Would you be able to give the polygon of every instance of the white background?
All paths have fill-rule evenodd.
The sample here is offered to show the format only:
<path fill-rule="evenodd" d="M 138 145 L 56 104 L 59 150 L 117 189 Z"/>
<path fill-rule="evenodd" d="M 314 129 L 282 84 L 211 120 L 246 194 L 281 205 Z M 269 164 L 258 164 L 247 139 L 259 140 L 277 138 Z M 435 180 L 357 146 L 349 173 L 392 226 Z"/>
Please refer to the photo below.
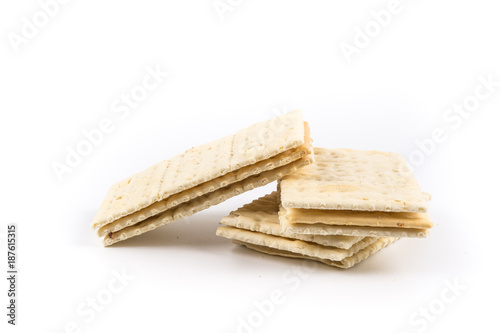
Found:
<path fill-rule="evenodd" d="M 236 332 L 241 320 L 260 319 L 254 301 L 266 303 L 274 289 L 284 293 L 284 301 L 259 323 L 241 332 L 453 332 L 498 330 L 498 216 L 498 162 L 500 86 L 455 128 L 443 119 L 446 110 L 474 95 L 480 76 L 500 81 L 499 7 L 492 1 L 400 1 L 400 12 L 348 62 L 340 47 L 342 42 L 353 44 L 357 30 L 374 20 L 369 12 L 387 9 L 389 1 L 234 1 L 221 20 L 211 1 L 69 1 L 33 36 L 15 50 L 9 38 L 22 33 L 23 24 L 41 10 L 38 1 L 1 1 L 0 26 L 1 198 L 1 268 L 6 266 L 5 232 L 7 223 L 18 223 L 19 243 L 18 327 L 6 325 L 7 284 L 0 282 L 1 332 L 62 332 L 76 322 L 78 332 Z M 428 239 L 403 239 L 348 271 L 318 265 L 299 276 L 298 272 L 304 261 L 263 255 L 238 247 L 214 234 L 221 217 L 275 188 L 275 183 L 247 193 L 208 210 L 110 248 L 103 248 L 89 226 L 106 192 L 113 183 L 190 148 L 291 109 L 301 109 L 310 124 L 315 147 L 370 149 L 399 152 L 408 158 L 419 149 L 415 140 L 426 140 L 437 127 L 446 131 L 446 140 L 435 147 L 414 171 L 424 191 L 432 193 L 431 212 L 435 227 Z M 64 163 L 68 146 L 74 148 L 85 138 L 81 131 L 95 129 L 104 118 L 112 119 L 115 128 L 60 182 L 52 168 L 54 161 Z M 141 83 L 148 66 L 168 71 L 169 77 L 123 120 L 112 109 L 113 102 Z M 89 298 L 105 294 L 114 273 L 124 271 L 135 278 L 93 317 L 78 314 Z M 466 287 L 441 309 L 443 292 L 448 296 L 446 280 Z M 409 321 L 423 308 L 434 306 L 438 314 L 418 325 Z"/>

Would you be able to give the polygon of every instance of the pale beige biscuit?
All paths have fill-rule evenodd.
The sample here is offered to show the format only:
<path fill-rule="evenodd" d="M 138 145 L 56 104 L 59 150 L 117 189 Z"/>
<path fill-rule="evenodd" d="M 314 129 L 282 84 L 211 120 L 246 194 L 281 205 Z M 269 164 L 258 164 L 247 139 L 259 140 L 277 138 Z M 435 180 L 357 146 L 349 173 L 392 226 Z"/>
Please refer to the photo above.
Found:
<path fill-rule="evenodd" d="M 98 236 L 102 237 L 111 232 L 115 232 L 124 228 L 135 224 L 148 218 L 159 214 L 167 210 L 206 194 L 240 181 L 249 177 L 257 175 L 265 171 L 272 170 L 290 163 L 298 159 L 311 153 L 312 149 L 310 144 L 309 129 L 306 122 L 306 143 L 296 148 L 291 149 L 276 156 L 271 158 L 243 168 L 199 185 L 192 188 L 176 194 L 129 215 L 120 218 L 98 229 Z"/>
<path fill-rule="evenodd" d="M 119 182 L 112 186 L 101 206 L 93 222 L 93 228 L 97 229 L 122 217 L 139 211 L 157 202 L 168 198 L 173 195 L 192 188 L 253 164 L 260 162 L 302 145 L 306 142 L 306 132 L 301 112 L 296 111 L 256 124 L 241 130 L 235 134 L 191 149 L 166 161 L 161 162 L 145 170 Z"/>
<path fill-rule="evenodd" d="M 281 203 L 286 208 L 341 210 L 381 211 L 396 212 L 426 212 L 430 195 L 421 191 L 417 182 L 404 158 L 400 154 L 372 151 L 362 151 L 347 149 L 333 149 L 315 148 L 316 163 L 284 178 L 281 182 Z"/>
<path fill-rule="evenodd" d="M 338 261 L 317 258 L 292 252 L 254 244 L 237 241 L 233 241 L 234 243 L 243 245 L 249 248 L 266 254 L 279 256 L 312 260 L 320 262 L 330 266 L 347 269 L 366 259 L 396 240 L 395 238 L 388 238 L 384 237 L 382 238 L 378 238 L 377 241 L 365 248 L 355 253 L 351 256 Z"/>
<path fill-rule="evenodd" d="M 337 235 L 366 237 L 394 237 L 398 238 L 403 237 L 412 237 L 423 238 L 429 236 L 429 229 L 406 228 L 398 227 L 383 227 L 361 226 L 356 226 L 336 225 L 317 223 L 313 224 L 291 223 L 287 219 L 284 208 L 280 207 L 279 213 L 279 220 L 284 232 L 293 234 L 308 235 L 321 235 L 326 236 Z"/>
<path fill-rule="evenodd" d="M 237 210 L 232 212 L 221 220 L 221 224 L 263 233 L 306 241 L 323 245 L 345 249 L 349 249 L 356 243 L 362 240 L 364 237 L 356 237 L 337 235 L 332 236 L 312 235 L 287 233 L 283 231 L 278 218 L 278 211 L 277 192 L 274 192 L 245 205 Z"/>
<path fill-rule="evenodd" d="M 217 229 L 216 235 L 241 242 L 277 249 L 326 260 L 339 261 L 351 256 L 357 252 L 377 241 L 377 238 L 371 237 L 366 237 L 348 249 L 343 249 L 321 245 L 304 241 L 266 234 L 233 227 L 222 226 Z"/>
<path fill-rule="evenodd" d="M 281 178 L 285 175 L 295 171 L 300 168 L 314 162 L 314 155 L 309 155 L 273 170 L 262 172 L 261 174 L 249 177 L 239 182 L 201 196 L 138 223 L 120 230 L 114 233 L 107 234 L 103 240 L 103 245 L 108 246 L 151 230 L 179 219 L 190 216 L 202 210 L 222 202 L 232 197 L 260 186 L 262 186 Z"/>
<path fill-rule="evenodd" d="M 330 225 L 361 226 L 406 228 L 423 229 L 432 228 L 433 224 L 430 219 L 428 213 L 415 213 L 393 212 L 369 211 L 326 210 L 320 209 L 306 209 L 292 208 L 284 209 L 281 205 L 280 209 L 283 210 L 289 223 L 294 224 L 316 224 L 318 223 Z"/>
<path fill-rule="evenodd" d="M 405 237 L 416 238 L 426 238 L 429 234 L 429 229 L 398 228 L 384 227 L 385 228 L 367 227 L 337 226 L 332 225 L 312 224 L 298 224 L 290 227 L 286 228 L 286 232 L 292 234 L 294 233 L 302 235 L 314 235 L 318 236 L 321 235 L 326 236 L 339 235 L 355 237 L 388 237 L 401 238 Z"/>

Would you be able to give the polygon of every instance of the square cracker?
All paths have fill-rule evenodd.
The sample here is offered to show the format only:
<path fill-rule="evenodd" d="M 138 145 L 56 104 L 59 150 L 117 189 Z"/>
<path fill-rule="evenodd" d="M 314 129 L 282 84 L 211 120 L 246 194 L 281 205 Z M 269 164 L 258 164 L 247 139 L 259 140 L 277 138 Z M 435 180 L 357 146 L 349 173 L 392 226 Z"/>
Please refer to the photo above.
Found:
<path fill-rule="evenodd" d="M 192 188 L 173 195 L 163 200 L 157 202 L 145 208 L 133 213 L 120 218 L 99 228 L 97 232 L 98 236 L 102 237 L 110 232 L 114 232 L 133 225 L 148 218 L 156 215 L 211 192 L 238 182 L 266 171 L 275 169 L 288 164 L 298 159 L 311 153 L 312 149 L 310 143 L 309 128 L 306 122 L 306 142 L 302 145 L 255 164 L 244 167 L 238 170 L 199 185 Z"/>
<path fill-rule="evenodd" d="M 291 233 L 284 232 L 280 224 L 278 216 L 278 197 L 277 192 L 273 192 L 250 203 L 232 212 L 221 220 L 221 224 L 225 225 L 272 235 L 296 239 L 309 242 L 327 246 L 335 247 L 343 249 L 349 249 L 365 237 L 356 237 L 337 235 L 329 236 L 305 234 Z"/>
<path fill-rule="evenodd" d="M 169 223 L 192 215 L 211 206 L 218 204 L 232 197 L 260 186 L 262 186 L 281 178 L 285 175 L 295 171 L 304 166 L 312 163 L 314 160 L 314 155 L 309 155 L 273 170 L 266 171 L 233 184 L 201 196 L 170 209 L 160 214 L 151 217 L 134 225 L 126 227 L 116 232 L 111 232 L 104 237 L 103 241 L 103 245 L 107 246 L 144 233 Z"/>
<path fill-rule="evenodd" d="M 216 235 L 240 242 L 257 245 L 284 251 L 292 252 L 301 255 L 327 260 L 336 261 L 340 261 L 350 256 L 376 242 L 379 238 L 370 237 L 366 237 L 348 249 L 343 249 L 321 245 L 304 241 L 266 234 L 233 227 L 222 226 L 217 229 Z"/>
<path fill-rule="evenodd" d="M 111 187 L 93 222 L 93 228 L 97 229 L 122 217 L 139 211 L 157 202 L 168 198 L 173 195 L 181 192 L 248 166 L 265 160 L 302 145 L 306 142 L 306 133 L 301 111 L 296 111 L 256 124 L 241 130 L 235 134 L 191 149 L 170 159 L 159 163 L 147 169 L 117 183 Z"/>
<path fill-rule="evenodd" d="M 381 237 L 383 238 L 378 238 L 376 242 L 350 256 L 338 261 L 319 258 L 300 254 L 289 251 L 276 249 L 274 248 L 237 241 L 233 241 L 234 243 L 243 245 L 250 249 L 271 255 L 312 260 L 320 262 L 330 266 L 347 269 L 366 259 L 390 244 L 396 240 L 393 238 Z"/>
<path fill-rule="evenodd" d="M 363 151 L 347 149 L 335 149 L 315 148 L 316 163 L 284 178 L 281 182 L 281 203 L 286 208 L 318 209 L 331 210 L 353 210 L 399 212 L 426 212 L 430 195 L 422 192 L 405 159 L 400 154 L 374 151 Z"/>

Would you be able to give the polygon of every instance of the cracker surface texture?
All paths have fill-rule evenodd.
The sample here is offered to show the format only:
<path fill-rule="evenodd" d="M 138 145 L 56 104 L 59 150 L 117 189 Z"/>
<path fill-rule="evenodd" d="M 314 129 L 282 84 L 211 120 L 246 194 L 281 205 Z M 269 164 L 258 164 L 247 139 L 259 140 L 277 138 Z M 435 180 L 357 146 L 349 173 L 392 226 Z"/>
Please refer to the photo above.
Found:
<path fill-rule="evenodd" d="M 286 208 L 334 210 L 369 211 L 402 212 L 422 213 L 427 212 L 427 203 L 430 199 L 429 195 L 421 191 L 405 159 L 400 154 L 375 151 L 363 151 L 347 149 L 335 149 L 315 148 L 316 163 L 293 174 L 285 177 L 281 182 L 281 203 Z"/>

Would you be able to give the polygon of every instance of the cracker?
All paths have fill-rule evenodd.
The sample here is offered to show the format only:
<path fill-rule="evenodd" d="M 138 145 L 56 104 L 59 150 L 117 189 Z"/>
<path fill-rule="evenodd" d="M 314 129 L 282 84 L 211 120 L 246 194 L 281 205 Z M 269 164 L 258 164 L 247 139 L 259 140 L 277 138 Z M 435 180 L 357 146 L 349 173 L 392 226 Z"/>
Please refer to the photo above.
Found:
<path fill-rule="evenodd" d="M 433 224 L 430 219 L 428 213 L 415 213 L 393 212 L 367 211 L 328 210 L 316 209 L 309 209 L 289 208 L 285 210 L 282 206 L 279 210 L 283 210 L 289 223 L 294 224 L 316 224 L 318 223 L 330 225 L 361 226 L 406 228 L 423 229 L 432 228 Z"/>
<path fill-rule="evenodd" d="M 98 236 L 102 237 L 111 232 L 115 232 L 124 228 L 135 224 L 148 218 L 159 214 L 167 210 L 206 194 L 209 193 L 265 171 L 276 169 L 311 153 L 312 149 L 310 145 L 309 128 L 306 122 L 306 143 L 298 147 L 279 154 L 276 156 L 249 166 L 244 167 L 239 170 L 232 172 L 179 193 L 173 195 L 136 212 L 125 216 L 105 225 L 98 229 Z"/>
<path fill-rule="evenodd" d="M 383 211 L 392 212 L 426 212 L 430 195 L 421 191 L 404 158 L 400 154 L 372 151 L 362 151 L 347 149 L 333 149 L 315 148 L 316 163 L 284 178 L 281 182 L 281 204 L 286 208 L 341 210 Z"/>
<path fill-rule="evenodd" d="M 335 247 L 345 249 L 349 249 L 356 243 L 362 240 L 364 237 L 356 237 L 337 235 L 332 236 L 314 235 L 287 233 L 283 231 L 278 218 L 278 210 L 279 206 L 277 200 L 277 192 L 274 192 L 245 205 L 237 210 L 232 212 L 221 220 L 221 224 L 272 235 L 290 238 L 297 239 L 322 245 Z"/>
<path fill-rule="evenodd" d="M 166 211 L 158 215 L 149 218 L 136 224 L 120 230 L 115 233 L 109 233 L 103 240 L 103 245 L 108 246 L 151 230 L 179 219 L 190 216 L 200 211 L 209 207 L 220 203 L 232 197 L 257 187 L 262 186 L 281 178 L 285 175 L 297 170 L 297 169 L 312 163 L 315 159 L 311 154 L 298 160 L 272 170 L 266 171 L 215 191 L 196 198 Z"/>
<path fill-rule="evenodd" d="M 363 249 L 377 241 L 377 238 L 371 237 L 366 237 L 348 249 L 343 249 L 320 245 L 295 239 L 291 239 L 237 228 L 233 227 L 222 226 L 217 229 L 216 235 L 241 242 L 282 250 L 302 255 L 323 259 L 335 261 L 339 261 L 351 256 L 360 250 Z"/>
<path fill-rule="evenodd" d="M 267 121 L 256 124 L 241 130 L 235 134 L 191 149 L 166 161 L 161 162 L 145 170 L 119 182 L 112 186 L 101 206 L 93 222 L 93 228 L 97 229 L 122 217 L 139 211 L 157 202 L 168 198 L 173 195 L 194 187 L 245 167 L 260 162 L 304 144 L 306 135 L 301 111 L 295 111 Z"/>
<path fill-rule="evenodd" d="M 366 259 L 390 244 L 396 239 L 383 237 L 384 238 L 378 238 L 376 242 L 350 256 L 338 261 L 334 261 L 300 254 L 259 245 L 237 241 L 233 241 L 234 243 L 243 245 L 250 249 L 271 255 L 312 260 L 320 262 L 330 266 L 347 269 Z"/>
<path fill-rule="evenodd" d="M 281 206 L 278 215 L 279 213 L 279 219 L 284 232 L 293 234 L 308 235 L 321 235 L 326 236 L 337 235 L 366 237 L 394 237 L 398 238 L 403 237 L 411 237 L 424 238 L 429 235 L 429 229 L 406 228 L 398 227 L 383 227 L 361 226 L 332 225 L 320 223 L 311 224 L 295 223 L 290 223 L 286 216 L 285 210 Z"/>
<path fill-rule="evenodd" d="M 303 235 L 322 235 L 327 236 L 338 235 L 364 237 L 388 237 L 401 238 L 405 237 L 414 238 L 426 238 L 429 234 L 429 229 L 395 228 L 388 227 L 386 228 L 364 227 L 338 226 L 315 224 L 309 225 L 303 224 L 299 224 L 286 228 L 286 233 L 295 233 Z"/>

